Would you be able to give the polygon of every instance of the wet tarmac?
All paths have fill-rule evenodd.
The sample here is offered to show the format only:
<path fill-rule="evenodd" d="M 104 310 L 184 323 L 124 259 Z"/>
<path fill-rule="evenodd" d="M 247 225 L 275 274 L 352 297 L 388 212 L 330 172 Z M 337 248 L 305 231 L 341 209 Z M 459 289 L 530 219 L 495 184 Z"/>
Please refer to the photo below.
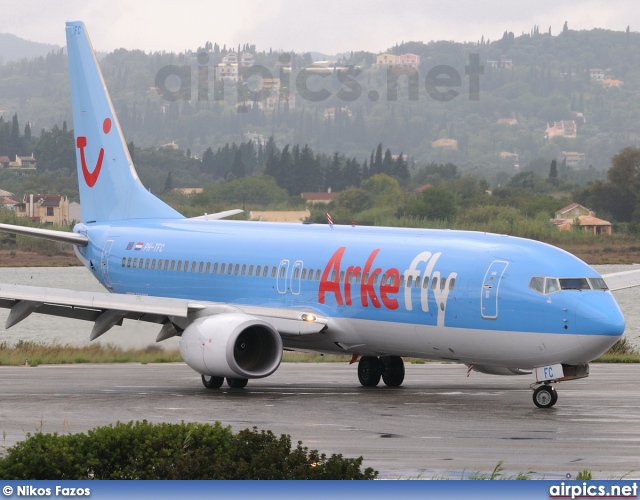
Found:
<path fill-rule="evenodd" d="M 380 478 L 457 478 L 478 472 L 489 473 L 502 460 L 507 476 L 534 470 L 534 476 L 555 480 L 588 468 L 597 479 L 640 477 L 640 365 L 592 365 L 590 378 L 558 384 L 559 399 L 556 407 L 544 411 L 533 406 L 529 377 L 499 377 L 474 373 L 467 379 L 465 366 L 452 364 L 407 364 L 405 382 L 401 388 L 363 388 L 357 381 L 357 365 L 285 363 L 269 378 L 250 381 L 245 389 L 206 390 L 202 385 L 199 376 L 184 364 L 67 365 L 28 367 L 0 367 L 0 446 L 7 448 L 34 431 L 66 433 L 85 431 L 99 425 L 145 419 L 154 422 L 219 421 L 238 430 L 253 426 L 291 435 L 293 441 L 328 454 L 341 453 L 347 457 L 364 456 L 364 464 L 380 471 Z"/>

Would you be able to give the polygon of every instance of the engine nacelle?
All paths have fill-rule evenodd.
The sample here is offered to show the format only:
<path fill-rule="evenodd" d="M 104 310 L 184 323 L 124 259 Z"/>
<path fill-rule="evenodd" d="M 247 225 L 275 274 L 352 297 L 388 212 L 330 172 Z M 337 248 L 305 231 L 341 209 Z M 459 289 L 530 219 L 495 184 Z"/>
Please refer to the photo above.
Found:
<path fill-rule="evenodd" d="M 269 376 L 278 368 L 282 358 L 283 345 L 278 331 L 270 324 L 253 316 L 241 313 L 226 313 L 196 319 L 184 330 L 179 343 L 181 354 L 186 364 L 201 374 L 233 378 L 260 378 Z"/>

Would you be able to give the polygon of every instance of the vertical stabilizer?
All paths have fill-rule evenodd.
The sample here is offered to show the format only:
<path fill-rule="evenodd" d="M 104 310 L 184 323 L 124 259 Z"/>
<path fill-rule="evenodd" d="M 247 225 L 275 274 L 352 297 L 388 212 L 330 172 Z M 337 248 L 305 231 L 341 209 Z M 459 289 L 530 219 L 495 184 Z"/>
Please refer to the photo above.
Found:
<path fill-rule="evenodd" d="M 89 38 L 83 22 L 67 22 L 66 33 L 73 115 L 73 121 L 82 218 L 84 223 L 133 219 L 170 219 L 183 218 L 180 214 L 147 191 L 141 183 L 132 162 Z"/>

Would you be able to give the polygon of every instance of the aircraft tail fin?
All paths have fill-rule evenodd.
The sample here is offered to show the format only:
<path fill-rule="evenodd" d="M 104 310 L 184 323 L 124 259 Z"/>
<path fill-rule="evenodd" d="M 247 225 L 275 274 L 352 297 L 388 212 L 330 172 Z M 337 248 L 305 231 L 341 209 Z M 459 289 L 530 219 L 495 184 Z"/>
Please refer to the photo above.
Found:
<path fill-rule="evenodd" d="M 67 22 L 66 27 L 67 50 L 68 54 L 78 176 L 82 216 L 84 223 L 133 219 L 177 219 L 183 216 L 146 190 L 140 181 L 132 161 L 99 67 L 92 45 L 82 22 Z"/>

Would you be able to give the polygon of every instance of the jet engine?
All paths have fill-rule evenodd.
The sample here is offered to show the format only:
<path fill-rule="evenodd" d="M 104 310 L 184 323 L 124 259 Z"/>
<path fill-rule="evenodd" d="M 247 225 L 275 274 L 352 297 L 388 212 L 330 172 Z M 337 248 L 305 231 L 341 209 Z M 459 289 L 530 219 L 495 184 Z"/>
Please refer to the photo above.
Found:
<path fill-rule="evenodd" d="M 272 325 L 256 317 L 242 313 L 226 313 L 196 319 L 184 330 L 179 343 L 181 354 L 186 364 L 201 374 L 231 378 L 265 378 L 275 372 L 281 362 L 283 346 L 279 333 Z"/>

